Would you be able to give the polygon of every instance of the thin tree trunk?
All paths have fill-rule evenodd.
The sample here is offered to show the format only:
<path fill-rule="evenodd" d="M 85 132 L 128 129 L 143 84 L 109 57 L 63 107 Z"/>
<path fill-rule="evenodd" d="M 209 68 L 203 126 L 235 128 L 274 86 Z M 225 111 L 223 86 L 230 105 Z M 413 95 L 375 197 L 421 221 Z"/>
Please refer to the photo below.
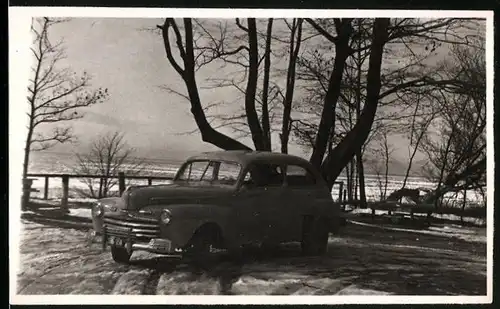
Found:
<path fill-rule="evenodd" d="M 366 208 L 367 203 L 366 202 L 365 182 L 364 173 L 364 168 L 362 158 L 362 146 L 356 154 L 357 169 L 357 173 L 359 182 L 359 192 L 360 208 Z M 358 42 L 357 63 L 357 72 L 356 81 L 357 85 L 356 92 L 356 119 L 359 120 L 361 112 L 361 77 L 362 63 L 361 50 L 362 40 L 360 35 Z M 361 19 L 358 19 L 358 31 L 361 31 Z"/>
<path fill-rule="evenodd" d="M 347 188 L 347 192 L 348 200 L 351 201 L 352 201 L 351 191 L 352 193 L 351 184 L 351 164 L 347 164 L 345 170 L 346 170 Z"/>
<path fill-rule="evenodd" d="M 354 160 L 351 160 L 350 164 L 349 162 L 350 170 L 350 183 L 349 198 L 352 202 L 353 201 L 354 189 L 354 182 L 355 168 L 355 164 Z"/>
<path fill-rule="evenodd" d="M 272 147 L 271 142 L 271 138 L 269 118 L 268 98 L 269 80 L 271 61 L 271 46 L 272 36 L 273 18 L 268 18 L 267 32 L 266 43 L 264 59 L 264 76 L 263 81 L 262 104 L 262 126 L 264 137 L 264 150 L 271 151 Z"/>
<path fill-rule="evenodd" d="M 33 134 L 33 130 L 32 119 L 30 119 L 30 123 L 29 125 L 28 132 L 25 144 L 25 149 L 23 165 L 23 172 L 22 176 L 24 180 L 27 178 L 28 169 L 29 165 L 30 154 L 31 142 Z"/>
<path fill-rule="evenodd" d="M 402 189 L 404 189 L 407 182 L 414 158 L 417 152 L 419 146 L 427 130 L 427 129 L 434 117 L 434 115 L 427 119 L 426 121 L 422 127 L 417 138 L 414 142 L 414 147 L 410 156 L 409 162 L 406 171 L 402 187 Z M 410 144 L 411 147 L 413 137 L 414 127 L 414 120 L 413 118 L 412 125 L 412 134 Z M 416 107 L 414 116 L 414 118 L 416 114 L 418 109 L 418 105 L 419 101 L 417 101 L 417 107 Z"/>
<path fill-rule="evenodd" d="M 288 153 L 288 147 L 289 137 L 291 129 L 291 112 L 293 100 L 295 80 L 295 74 L 297 58 L 301 43 L 302 23 L 302 19 L 294 19 L 291 33 L 290 50 L 290 55 L 287 73 L 287 80 L 285 97 L 284 102 L 283 119 L 282 123 L 281 144 L 281 153 Z M 295 34 L 298 35 L 295 41 Z"/>
<path fill-rule="evenodd" d="M 366 208 L 367 204 L 366 198 L 365 185 L 364 165 L 363 164 L 361 151 L 360 150 L 357 154 L 358 171 L 359 179 L 359 192 L 360 204 L 361 208 Z"/>
<path fill-rule="evenodd" d="M 358 197 L 359 179 L 358 175 L 359 175 L 357 167 L 357 160 L 356 163 L 356 171 L 354 175 L 354 200 L 359 201 Z"/>
<path fill-rule="evenodd" d="M 30 193 L 24 190 L 25 182 L 27 178 L 28 168 L 29 164 L 30 152 L 31 143 L 33 131 L 33 126 L 32 124 L 33 120 L 30 116 L 30 125 L 29 125 L 27 137 L 25 145 L 24 159 L 23 166 L 22 183 L 23 189 L 21 199 L 21 209 L 24 210 L 28 208 L 29 202 L 29 195 Z"/>
<path fill-rule="evenodd" d="M 386 135 L 384 138 L 384 145 L 385 157 L 385 161 L 384 184 L 384 199 L 388 198 L 387 197 L 388 176 L 389 164 L 389 151 L 387 137 Z"/>
<path fill-rule="evenodd" d="M 463 224 L 464 211 L 466 206 L 467 200 L 467 189 L 464 189 L 464 194 L 462 207 L 461 212 L 461 221 Z"/>

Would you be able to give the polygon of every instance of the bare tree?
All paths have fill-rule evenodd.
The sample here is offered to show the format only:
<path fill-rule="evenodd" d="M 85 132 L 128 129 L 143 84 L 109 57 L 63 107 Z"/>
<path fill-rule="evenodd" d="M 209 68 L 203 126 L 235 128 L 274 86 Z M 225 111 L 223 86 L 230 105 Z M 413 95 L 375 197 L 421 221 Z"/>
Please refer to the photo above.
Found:
<path fill-rule="evenodd" d="M 428 129 L 432 121 L 434 120 L 438 113 L 438 109 L 436 108 L 431 112 L 427 115 L 419 114 L 422 108 L 421 105 L 421 99 L 420 94 L 416 94 L 416 96 L 414 99 L 415 103 L 413 104 L 415 107 L 413 115 L 411 119 L 409 136 L 409 140 L 408 151 L 409 159 L 403 182 L 401 189 L 405 188 L 412 166 L 415 157 L 423 139 L 426 137 Z"/>
<path fill-rule="evenodd" d="M 400 98 L 415 93 L 425 93 L 430 97 L 438 95 L 439 89 L 457 82 L 453 76 L 442 76 L 442 67 L 432 64 L 442 44 L 447 48 L 451 45 L 471 45 L 472 33 L 465 31 L 477 22 L 473 20 L 445 19 L 422 20 L 418 19 L 391 19 L 387 41 L 384 47 L 384 61 L 389 64 L 381 72 L 381 88 L 377 113 L 372 126 L 372 131 L 377 122 L 391 120 L 391 127 L 400 124 L 412 116 L 413 105 L 404 103 Z M 373 19 L 362 19 L 354 21 L 350 48 L 354 51 L 346 63 L 339 100 L 335 106 L 330 134 L 336 144 L 345 137 L 338 138 L 351 130 L 350 126 L 343 126 L 344 119 L 350 119 L 351 109 L 357 110 L 353 104 L 357 101 L 350 93 L 360 96 L 361 102 L 366 102 L 368 64 L 358 66 L 359 60 L 351 64 L 349 60 L 366 59 L 370 56 L 369 50 L 372 44 L 369 38 L 373 31 Z M 316 121 L 319 110 L 324 112 L 323 100 L 326 95 L 328 77 L 335 68 L 327 45 L 307 54 L 300 59 L 300 76 L 307 81 L 304 90 L 309 91 L 312 99 L 304 102 L 303 110 L 312 111 L 312 115 L 306 112 L 303 118 L 294 128 L 299 130 L 294 132 L 314 149 L 314 135 L 320 131 Z M 336 32 L 335 23 L 330 20 L 313 20 L 316 29 L 328 39 L 334 40 L 330 35 Z M 361 83 L 357 82 L 359 71 L 361 71 Z M 327 159 L 326 157 L 322 165 L 324 169 Z"/>
<path fill-rule="evenodd" d="M 62 41 L 52 43 L 49 36 L 50 28 L 54 25 L 65 21 L 45 17 L 43 18 L 35 18 L 32 23 L 31 31 L 34 36 L 33 45 L 30 49 L 35 59 L 35 63 L 31 70 L 32 75 L 29 81 L 27 101 L 29 105 L 29 123 L 25 146 L 25 153 L 23 167 L 23 178 L 26 178 L 28 168 L 30 152 L 48 149 L 58 143 L 64 143 L 72 140 L 73 136 L 71 131 L 71 127 L 64 124 L 70 121 L 81 118 L 83 114 L 79 112 L 80 109 L 104 101 L 108 95 L 107 89 L 90 89 L 90 83 L 91 77 L 85 73 L 78 75 L 67 67 L 62 66 L 62 61 L 65 57 L 65 50 Z M 40 133 L 39 129 L 44 125 L 53 129 L 48 134 L 46 129 Z"/>
<path fill-rule="evenodd" d="M 133 156 L 135 150 L 127 145 L 124 139 L 124 135 L 118 132 L 113 132 L 100 137 L 92 143 L 88 152 L 84 154 L 76 154 L 77 164 L 73 171 L 77 174 L 94 175 L 102 175 L 103 177 L 97 181 L 92 178 L 85 178 L 82 180 L 86 185 L 89 190 L 79 190 L 80 196 L 95 198 L 102 198 L 108 196 L 117 183 L 116 178 L 109 178 L 112 176 L 116 177 L 119 172 L 123 172 L 127 175 L 139 175 L 146 167 L 145 161 Z"/>
<path fill-rule="evenodd" d="M 454 83 L 454 79 L 444 79 L 438 67 L 429 65 L 424 62 L 434 54 L 441 44 L 468 44 L 468 35 L 460 35 L 460 30 L 471 22 L 458 19 L 367 19 L 357 25 L 352 19 L 305 19 L 302 31 L 301 53 L 295 60 L 298 64 L 303 57 L 304 41 L 312 37 L 322 38 L 324 47 L 316 52 L 332 66 L 316 70 L 323 76 L 321 87 L 310 88 L 317 92 L 322 92 L 315 111 L 317 116 L 314 121 L 294 115 L 290 116 L 290 131 L 301 125 L 303 136 L 311 146 L 312 154 L 309 161 L 320 171 L 330 187 L 347 164 L 360 155 L 360 151 L 372 134 L 374 122 L 388 117 L 389 106 L 398 106 L 397 96 L 412 92 L 425 90 L 431 92 Z M 237 83 L 233 80 L 216 86 L 230 85 L 238 89 L 242 95 L 240 106 L 245 110 L 240 114 L 225 118 L 247 128 L 256 150 L 268 149 L 267 115 L 272 128 L 271 114 L 265 111 L 271 101 L 264 104 L 257 94 L 260 64 L 264 62 L 264 78 L 271 78 L 265 72 L 269 65 L 269 34 L 273 33 L 268 19 L 266 31 L 259 32 L 256 20 L 235 20 L 235 32 L 230 40 L 227 35 L 227 24 L 219 24 L 216 32 L 204 28 L 205 38 L 200 37 L 194 30 L 191 19 L 184 19 L 182 32 L 175 19 L 167 18 L 161 27 L 168 61 L 184 81 L 188 95 L 183 96 L 190 101 L 192 112 L 203 140 L 223 149 L 252 149 L 237 138 L 231 137 L 217 130 L 223 126 L 213 126 L 200 99 L 195 73 L 199 67 L 218 60 L 242 69 Z M 362 91 L 358 91 L 358 99 L 344 100 L 346 71 L 349 67 L 349 59 L 359 53 L 366 59 L 361 66 Z M 340 110 L 346 106 L 354 112 L 355 122 L 344 132 L 337 132 L 338 123 L 342 123 Z M 394 69 L 394 65 L 382 67 L 382 57 L 387 63 L 398 59 L 403 62 Z M 396 120 L 402 109 L 409 107 L 401 105 L 399 109 L 392 109 L 391 117 Z M 287 131 L 288 126 L 285 112 L 279 132 Z M 291 40 L 283 41 L 273 35 L 275 44 L 290 44 Z M 276 86 L 278 82 L 266 81 L 262 85 Z M 304 83 L 294 83 L 291 87 L 302 87 Z M 377 112 L 379 106 L 388 107 Z M 349 90 L 356 94 L 354 86 Z M 277 86 L 279 96 L 283 92 Z M 179 56 L 174 55 L 175 46 Z M 358 108 L 355 101 L 362 102 Z M 357 78 L 360 73 L 351 75 Z"/>
<path fill-rule="evenodd" d="M 389 170 L 389 165 L 392 154 L 394 150 L 392 145 L 389 143 L 388 136 L 389 132 L 387 130 L 383 130 L 380 138 L 377 142 L 377 146 L 374 150 L 374 154 L 376 159 L 374 164 L 375 168 L 374 170 L 377 178 L 377 182 L 379 190 L 379 197 L 381 201 L 385 200 L 387 197 L 387 193 L 389 178 L 388 180 Z"/>
<path fill-rule="evenodd" d="M 199 57 L 194 55 L 193 41 L 193 31 L 191 19 L 184 19 L 184 40 L 174 19 L 167 18 L 161 27 L 168 60 L 185 82 L 192 111 L 201 134 L 202 139 L 224 149 L 250 149 L 246 145 L 214 129 L 207 120 L 199 96 L 194 73 L 195 63 Z M 378 102 L 380 86 L 380 70 L 384 44 L 387 40 L 389 19 L 375 19 L 373 26 L 372 44 L 368 48 L 371 54 L 368 76 L 367 97 L 365 107 L 351 134 L 346 136 L 347 140 L 340 144 L 340 148 L 336 147 L 335 158 L 329 158 L 323 168 L 323 173 L 331 188 L 335 179 L 345 164 L 350 160 L 357 148 L 362 146 L 369 133 Z M 345 62 L 352 52 L 349 46 L 349 42 L 352 32 L 351 19 L 335 19 L 337 37 L 330 41 L 336 48 L 335 65 L 329 80 L 322 116 L 311 161 L 319 168 L 321 164 L 328 142 L 333 121 L 330 111 L 335 109 L 335 105 L 340 91 L 340 82 L 343 74 Z M 214 44 L 218 49 L 210 48 L 217 55 L 245 52 L 249 64 L 246 76 L 247 83 L 244 100 L 246 119 L 254 145 L 257 150 L 263 149 L 262 145 L 266 144 L 262 139 L 264 135 L 255 110 L 255 90 L 259 60 L 256 28 L 254 19 L 249 18 L 244 26 L 237 18 L 236 23 L 241 30 L 246 33 L 248 44 L 239 46 L 231 50 L 223 50 L 219 44 Z M 184 68 L 179 63 L 174 57 L 171 46 L 170 38 L 171 33 L 170 28 L 175 36 L 175 40 Z M 342 166 L 339 171 L 331 165 L 334 160 Z"/>
<path fill-rule="evenodd" d="M 438 104 L 442 105 L 442 111 L 439 115 L 434 126 L 434 134 L 430 134 L 423 139 L 422 144 L 429 163 L 426 167 L 427 174 L 432 180 L 437 182 L 437 188 L 426 198 L 427 202 L 435 202 L 447 192 L 456 192 L 469 189 L 482 191 L 486 184 L 486 73 L 485 52 L 483 47 L 458 46 L 454 48 L 447 62 L 448 66 L 447 74 L 457 75 L 457 83 L 446 89 L 447 93 Z"/>

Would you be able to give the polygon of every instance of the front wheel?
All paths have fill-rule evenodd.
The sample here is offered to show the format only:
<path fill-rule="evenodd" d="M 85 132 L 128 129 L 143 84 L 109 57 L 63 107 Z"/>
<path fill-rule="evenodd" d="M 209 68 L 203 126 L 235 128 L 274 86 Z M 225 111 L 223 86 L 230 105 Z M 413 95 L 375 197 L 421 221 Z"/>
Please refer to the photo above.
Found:
<path fill-rule="evenodd" d="M 214 252 L 218 246 L 217 239 L 214 234 L 208 233 L 197 233 L 193 238 L 190 243 L 185 252 L 185 256 L 189 258 L 194 265 L 203 269 L 207 269 L 212 267 L 216 261 L 216 257 Z"/>
<path fill-rule="evenodd" d="M 111 252 L 113 260 L 116 262 L 124 264 L 129 264 L 132 252 L 128 252 L 126 248 L 115 246 L 111 246 Z"/>
<path fill-rule="evenodd" d="M 322 218 L 309 218 L 304 218 L 303 228 L 303 232 L 301 244 L 302 253 L 305 255 L 322 255 L 326 253 L 328 244 L 329 230 L 327 221 Z"/>

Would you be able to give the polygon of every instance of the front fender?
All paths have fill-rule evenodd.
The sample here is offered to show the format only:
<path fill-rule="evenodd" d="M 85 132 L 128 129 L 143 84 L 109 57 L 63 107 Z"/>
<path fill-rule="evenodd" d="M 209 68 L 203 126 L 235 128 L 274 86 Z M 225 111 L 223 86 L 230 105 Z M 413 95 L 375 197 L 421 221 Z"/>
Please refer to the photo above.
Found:
<path fill-rule="evenodd" d="M 171 212 L 172 216 L 170 223 L 166 224 L 160 224 L 160 231 L 161 237 L 170 239 L 176 247 L 182 247 L 188 244 L 189 241 L 198 228 L 207 223 L 216 223 L 221 229 L 223 236 L 226 235 L 228 221 L 230 210 L 229 206 L 222 206 L 211 204 L 177 204 L 173 205 L 157 205 L 144 207 L 142 210 L 150 212 L 159 215 L 164 208 Z"/>

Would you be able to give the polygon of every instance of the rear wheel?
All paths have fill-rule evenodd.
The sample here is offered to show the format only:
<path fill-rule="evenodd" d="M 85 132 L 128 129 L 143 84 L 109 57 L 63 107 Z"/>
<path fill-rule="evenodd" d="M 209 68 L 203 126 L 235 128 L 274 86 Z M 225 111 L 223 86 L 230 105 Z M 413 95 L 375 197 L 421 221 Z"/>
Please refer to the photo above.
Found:
<path fill-rule="evenodd" d="M 301 244 L 302 253 L 305 255 L 323 255 L 327 251 L 329 231 L 327 222 L 324 218 L 320 218 L 306 217 L 303 223 L 303 232 Z"/>
<path fill-rule="evenodd" d="M 124 264 L 129 264 L 132 252 L 128 252 L 126 248 L 115 246 L 111 246 L 111 252 L 113 260 L 116 262 Z"/>

